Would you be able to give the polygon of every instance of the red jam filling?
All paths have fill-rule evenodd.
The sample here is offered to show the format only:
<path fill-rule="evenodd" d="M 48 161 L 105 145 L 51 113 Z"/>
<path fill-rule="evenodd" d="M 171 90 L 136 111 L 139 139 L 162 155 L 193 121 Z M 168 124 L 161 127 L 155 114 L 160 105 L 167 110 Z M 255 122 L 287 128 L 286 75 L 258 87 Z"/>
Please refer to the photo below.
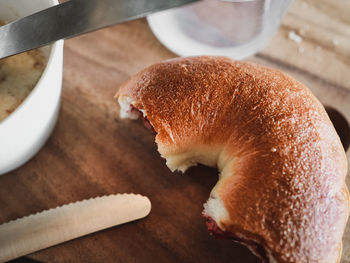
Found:
<path fill-rule="evenodd" d="M 145 117 L 142 112 L 138 109 L 132 105 L 131 106 L 131 110 L 129 111 L 133 112 L 137 112 L 139 114 L 139 118 L 142 120 L 145 127 L 150 130 L 155 134 L 156 134 L 156 132 L 151 124 L 148 119 L 146 115 Z"/>
<path fill-rule="evenodd" d="M 263 246 L 254 241 L 239 237 L 233 233 L 228 231 L 224 231 L 220 229 L 215 221 L 210 217 L 204 214 L 203 215 L 204 219 L 205 218 L 207 227 L 209 232 L 215 237 L 219 239 L 230 239 L 246 245 L 253 253 L 254 254 L 264 262 L 269 263 L 269 259 L 268 259 L 266 251 Z"/>

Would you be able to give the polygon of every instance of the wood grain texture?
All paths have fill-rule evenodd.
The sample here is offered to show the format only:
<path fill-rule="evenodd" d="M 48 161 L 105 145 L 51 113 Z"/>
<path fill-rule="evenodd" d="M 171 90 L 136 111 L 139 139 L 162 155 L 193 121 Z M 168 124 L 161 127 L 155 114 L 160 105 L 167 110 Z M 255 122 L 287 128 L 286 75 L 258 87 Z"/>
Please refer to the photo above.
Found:
<path fill-rule="evenodd" d="M 29 255 L 28 258 L 46 262 L 259 262 L 245 247 L 229 241 L 217 240 L 208 235 L 201 214 L 202 207 L 217 179 L 217 170 L 200 166 L 189 170 L 185 175 L 171 173 L 157 153 L 153 135 L 146 130 L 141 123 L 132 121 L 120 122 L 117 118 L 118 111 L 113 96 L 118 88 L 127 78 L 148 65 L 176 56 L 159 43 L 150 30 L 146 22 L 142 19 L 113 27 L 66 41 L 65 46 L 62 103 L 59 119 L 55 130 L 43 149 L 31 160 L 21 168 L 0 177 L 0 223 L 63 204 L 100 195 L 129 192 L 139 193 L 148 196 L 152 202 L 152 213 L 144 220 L 106 230 Z M 278 68 L 288 73 L 307 85 L 324 104 L 333 106 L 350 122 L 350 34 L 349 1 L 313 0 L 307 1 L 295 0 L 283 21 L 281 28 L 266 48 L 250 60 Z M 350 262 L 350 224 L 345 232 L 342 263 Z M 303 42 L 299 45 L 286 37 L 291 29 L 303 36 Z M 347 156 L 350 162 L 349 150 Z"/>

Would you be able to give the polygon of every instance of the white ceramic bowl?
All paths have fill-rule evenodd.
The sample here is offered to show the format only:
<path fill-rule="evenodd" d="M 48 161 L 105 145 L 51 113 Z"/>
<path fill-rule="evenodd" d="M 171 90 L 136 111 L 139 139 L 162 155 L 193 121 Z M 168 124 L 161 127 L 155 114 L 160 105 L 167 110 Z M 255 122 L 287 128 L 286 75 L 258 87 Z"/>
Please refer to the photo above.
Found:
<path fill-rule="evenodd" d="M 48 61 L 40 80 L 32 91 L 18 108 L 7 118 L 0 123 L 0 175 L 12 170 L 23 164 L 35 155 L 44 144 L 53 130 L 57 119 L 59 109 L 61 92 L 62 80 L 63 52 L 63 41 L 58 41 L 52 45 L 43 49 Z M 0 0 L 0 20 L 7 21 L 11 21 L 49 7 L 58 4 L 58 0 Z"/>

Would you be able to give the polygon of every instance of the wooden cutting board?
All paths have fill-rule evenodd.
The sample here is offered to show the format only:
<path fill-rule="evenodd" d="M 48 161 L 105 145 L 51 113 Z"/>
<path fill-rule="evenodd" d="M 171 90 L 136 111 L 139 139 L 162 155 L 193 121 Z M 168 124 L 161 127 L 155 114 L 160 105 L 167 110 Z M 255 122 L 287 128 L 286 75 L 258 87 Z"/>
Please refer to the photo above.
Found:
<path fill-rule="evenodd" d="M 29 255 L 25 259 L 47 262 L 259 262 L 246 248 L 230 241 L 216 240 L 208 235 L 201 215 L 202 207 L 217 179 L 217 170 L 200 166 L 191 169 L 183 175 L 170 172 L 156 150 L 153 135 L 146 130 L 141 123 L 130 121 L 122 122 L 117 118 L 118 112 L 113 96 L 122 82 L 135 73 L 150 64 L 176 56 L 159 43 L 148 27 L 146 20 L 142 19 L 66 41 L 65 45 L 62 105 L 57 125 L 52 135 L 42 150 L 31 160 L 21 168 L 0 177 L 0 223 L 70 202 L 106 194 L 130 192 L 139 193 L 149 197 L 154 205 L 148 218 L 132 223 L 106 230 Z M 292 75 L 311 88 L 318 98 L 326 105 L 332 106 L 350 122 L 350 1 L 314 0 L 307 1 L 295 0 L 276 35 L 265 49 L 250 60 L 278 68 Z M 350 262 L 350 226 L 349 223 L 344 236 L 343 263 Z M 304 40 L 299 44 L 288 38 L 289 31 L 295 31 Z M 350 152 L 346 154 L 350 162 Z"/>

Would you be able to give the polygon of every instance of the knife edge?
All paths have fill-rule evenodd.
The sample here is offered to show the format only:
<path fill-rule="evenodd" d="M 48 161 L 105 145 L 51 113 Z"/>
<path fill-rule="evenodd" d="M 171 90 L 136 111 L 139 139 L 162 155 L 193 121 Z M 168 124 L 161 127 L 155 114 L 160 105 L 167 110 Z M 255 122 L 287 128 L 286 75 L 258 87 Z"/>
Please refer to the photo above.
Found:
<path fill-rule="evenodd" d="M 143 0 L 71 0 L 61 4 L 51 7 L 12 22 L 0 28 L 0 59 L 16 54 L 47 45 L 57 40 L 70 38 L 81 34 L 90 32 L 113 25 L 143 17 L 154 12 L 187 4 L 194 2 L 199 0 L 174 0 L 170 1 L 158 0 L 147 1 Z"/>

